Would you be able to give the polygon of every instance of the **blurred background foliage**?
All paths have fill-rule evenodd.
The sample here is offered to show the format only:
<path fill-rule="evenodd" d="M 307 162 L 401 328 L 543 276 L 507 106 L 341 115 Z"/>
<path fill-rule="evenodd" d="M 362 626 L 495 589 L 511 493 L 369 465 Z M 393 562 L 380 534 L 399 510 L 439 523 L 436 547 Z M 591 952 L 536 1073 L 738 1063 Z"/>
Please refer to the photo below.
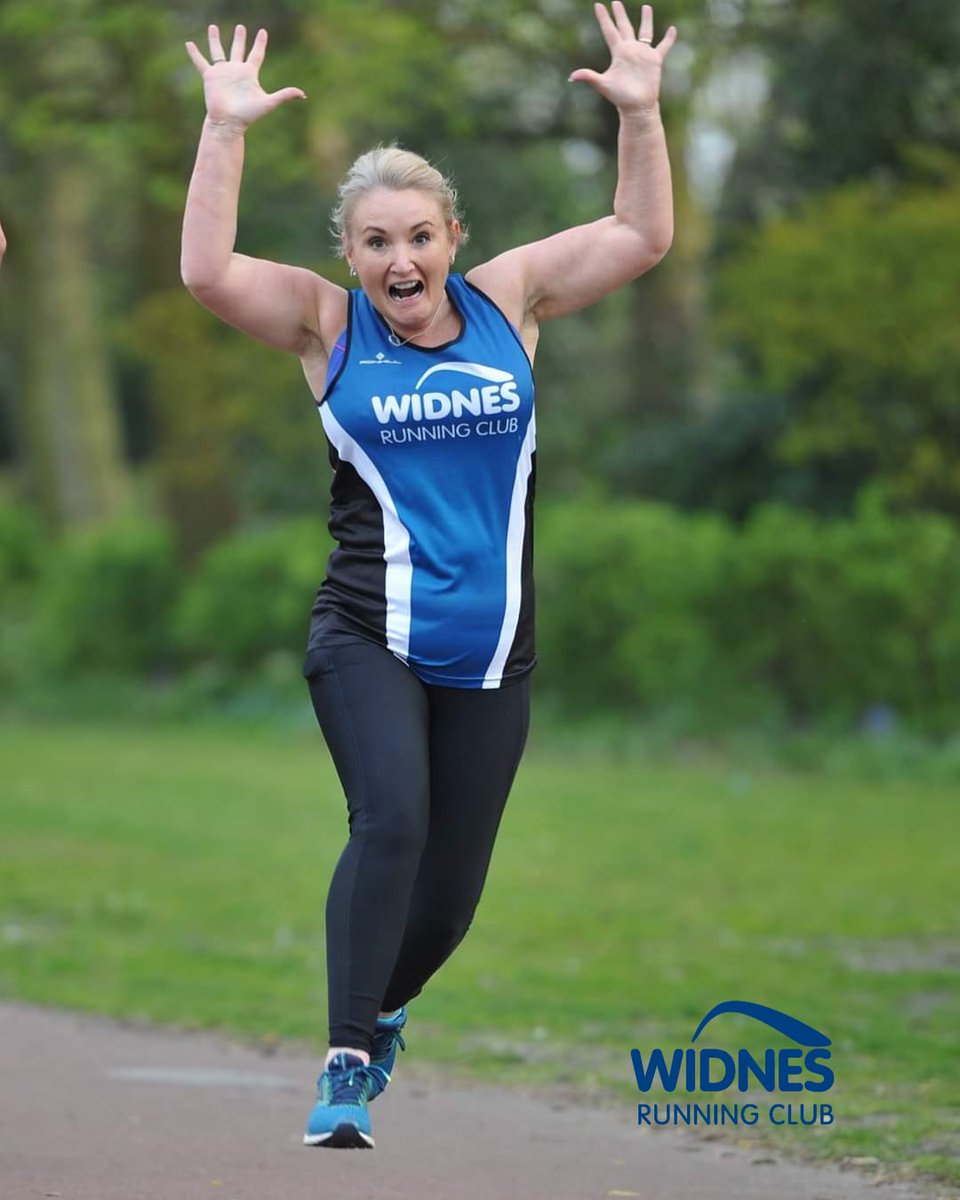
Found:
<path fill-rule="evenodd" d="M 670 0 L 655 7 L 658 29 L 679 25 L 662 99 L 675 178 L 676 242 L 663 264 L 632 287 L 544 332 L 538 356 L 542 687 L 564 705 L 576 693 L 596 705 L 680 712 L 680 723 L 862 721 L 879 710 L 944 736 L 960 718 L 957 519 L 960 514 L 960 74 L 960 8 L 935 0 Z M 570 70 L 606 59 L 590 5 L 572 0 L 342 0 L 257 3 L 0 0 L 0 211 L 11 243 L 0 286 L 0 679 L 15 696 L 36 673 L 110 670 L 157 677 L 188 670 L 253 671 L 274 653 L 299 654 L 312 591 L 323 574 L 328 466 L 320 427 L 298 363 L 226 328 L 191 299 L 179 281 L 179 223 L 203 113 L 201 84 L 182 47 L 213 22 L 270 29 L 264 86 L 302 85 L 309 103 L 285 106 L 249 131 L 238 245 L 244 252 L 309 266 L 346 285 L 327 224 L 338 181 L 357 152 L 394 139 L 429 156 L 457 180 L 473 237 L 460 260 L 464 270 L 508 247 L 609 212 L 616 177 L 616 113 L 588 89 L 566 83 Z"/>

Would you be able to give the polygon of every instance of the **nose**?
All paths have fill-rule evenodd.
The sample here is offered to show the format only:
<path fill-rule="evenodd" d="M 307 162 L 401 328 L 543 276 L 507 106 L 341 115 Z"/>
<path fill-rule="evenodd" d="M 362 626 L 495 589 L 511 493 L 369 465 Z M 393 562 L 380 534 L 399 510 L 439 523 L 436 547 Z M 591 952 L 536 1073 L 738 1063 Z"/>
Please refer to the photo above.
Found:
<path fill-rule="evenodd" d="M 411 256 L 408 250 L 405 246 L 398 246 L 395 250 L 393 258 L 392 266 L 394 273 L 402 276 L 409 274 L 413 265 Z"/>

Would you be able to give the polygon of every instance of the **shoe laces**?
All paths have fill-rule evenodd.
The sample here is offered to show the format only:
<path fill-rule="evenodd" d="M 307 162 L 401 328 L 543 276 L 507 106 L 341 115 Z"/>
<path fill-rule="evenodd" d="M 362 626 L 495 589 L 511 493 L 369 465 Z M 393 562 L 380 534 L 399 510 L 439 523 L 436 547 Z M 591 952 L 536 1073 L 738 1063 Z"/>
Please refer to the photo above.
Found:
<path fill-rule="evenodd" d="M 328 1087 L 328 1103 L 332 1105 L 358 1105 L 366 1098 L 370 1088 L 368 1069 L 359 1059 L 345 1055 L 337 1055 L 328 1065 L 324 1073 Z"/>
<path fill-rule="evenodd" d="M 402 1017 L 398 1018 L 398 1027 L 392 1026 L 389 1020 L 379 1020 L 374 1034 L 375 1050 L 380 1052 L 374 1056 L 383 1057 L 392 1045 L 396 1043 L 401 1051 L 406 1051 L 405 1042 L 401 1030 L 406 1021 L 405 1012 Z"/>

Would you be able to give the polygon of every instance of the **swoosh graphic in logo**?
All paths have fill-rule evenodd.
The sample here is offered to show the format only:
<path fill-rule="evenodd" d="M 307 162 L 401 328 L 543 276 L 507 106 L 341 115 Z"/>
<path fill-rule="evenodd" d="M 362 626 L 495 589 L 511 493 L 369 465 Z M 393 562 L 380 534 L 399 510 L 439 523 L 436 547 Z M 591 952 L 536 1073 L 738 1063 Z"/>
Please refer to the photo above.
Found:
<path fill-rule="evenodd" d="M 514 380 L 512 373 L 484 365 L 464 362 L 447 362 L 434 365 L 425 372 L 415 386 L 415 390 L 419 389 L 427 378 L 433 373 L 441 371 L 453 371 L 481 378 L 493 383 L 503 383 Z"/>
<path fill-rule="evenodd" d="M 706 1025 L 717 1016 L 723 1013 L 732 1012 L 748 1016 L 773 1028 L 802 1045 L 818 1047 L 831 1045 L 831 1039 L 811 1026 L 781 1011 L 756 1003 L 744 1001 L 726 1001 L 717 1005 L 703 1018 L 690 1041 L 694 1043 Z"/>

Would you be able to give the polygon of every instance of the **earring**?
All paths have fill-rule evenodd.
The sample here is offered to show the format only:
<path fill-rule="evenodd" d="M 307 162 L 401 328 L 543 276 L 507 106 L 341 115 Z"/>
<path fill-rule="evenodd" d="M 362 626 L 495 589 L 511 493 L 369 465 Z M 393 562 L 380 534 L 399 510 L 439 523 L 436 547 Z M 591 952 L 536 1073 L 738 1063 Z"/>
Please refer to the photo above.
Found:
<path fill-rule="evenodd" d="M 350 266 L 350 277 L 357 277 L 357 272 L 355 267 L 352 263 Z"/>

